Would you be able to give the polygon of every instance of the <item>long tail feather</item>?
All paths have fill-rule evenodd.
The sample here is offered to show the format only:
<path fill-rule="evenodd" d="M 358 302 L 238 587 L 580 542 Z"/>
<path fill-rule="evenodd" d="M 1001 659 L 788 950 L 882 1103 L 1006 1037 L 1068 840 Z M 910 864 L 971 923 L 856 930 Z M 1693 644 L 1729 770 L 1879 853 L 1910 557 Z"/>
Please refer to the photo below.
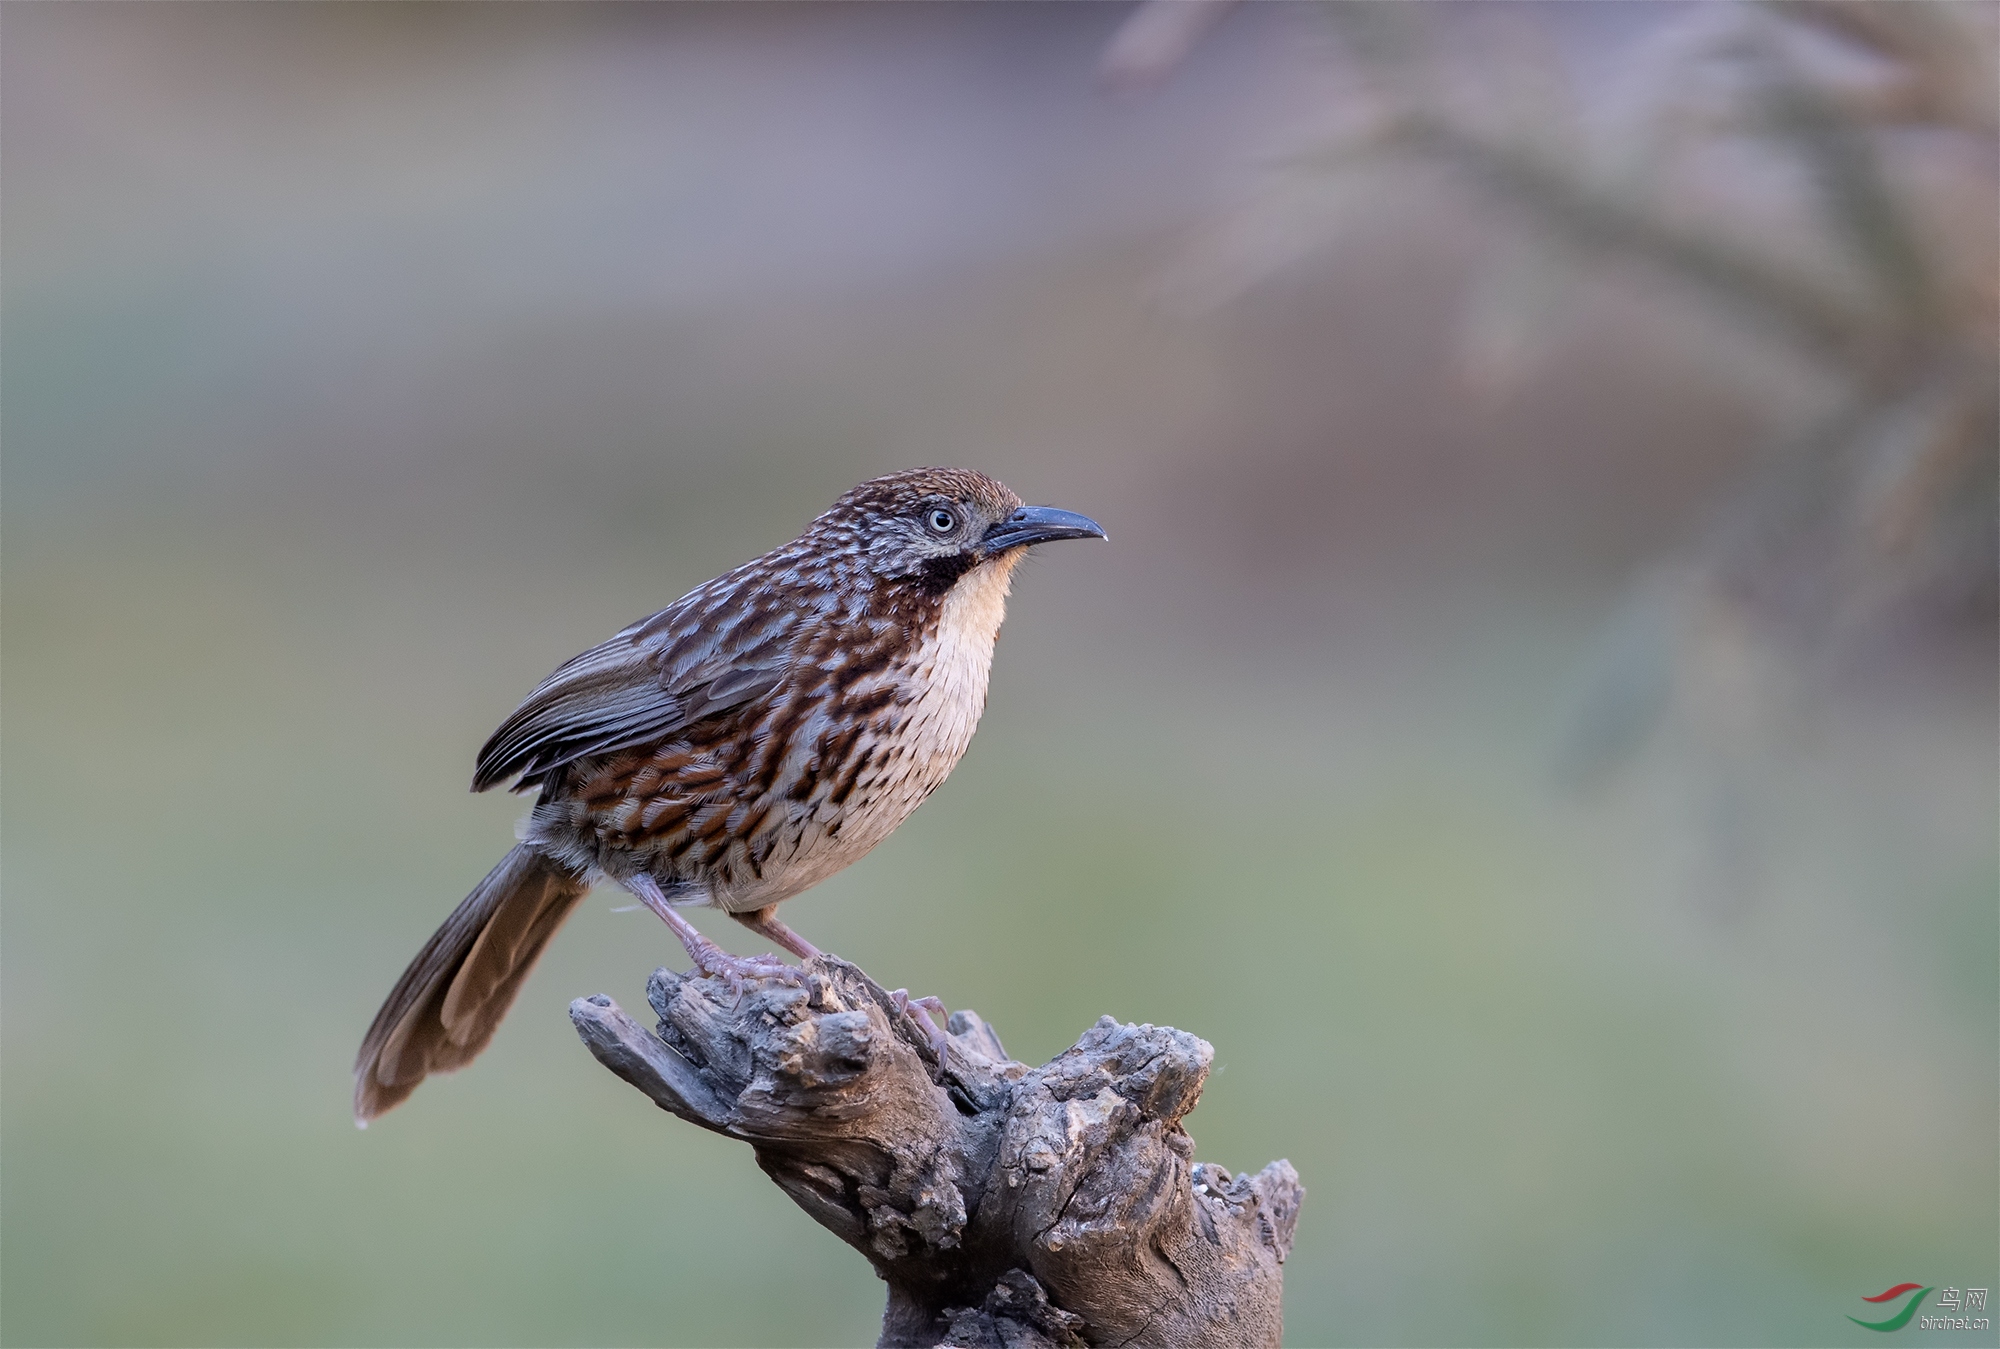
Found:
<path fill-rule="evenodd" d="M 445 920 L 404 972 L 369 1027 L 356 1062 L 355 1116 L 363 1124 L 404 1100 L 429 1073 L 456 1070 L 483 1051 L 550 938 L 585 892 L 588 886 L 547 856 L 524 844 L 516 846 Z"/>

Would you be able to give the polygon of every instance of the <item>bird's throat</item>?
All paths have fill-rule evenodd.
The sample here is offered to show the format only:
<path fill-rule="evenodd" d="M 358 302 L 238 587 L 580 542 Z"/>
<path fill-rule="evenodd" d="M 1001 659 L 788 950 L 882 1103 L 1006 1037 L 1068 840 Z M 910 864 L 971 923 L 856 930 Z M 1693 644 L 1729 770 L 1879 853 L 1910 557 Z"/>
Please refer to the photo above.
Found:
<path fill-rule="evenodd" d="M 941 643 L 983 650 L 981 688 L 984 683 L 983 666 L 990 663 L 992 649 L 1005 615 L 1006 602 L 1011 586 L 1011 575 L 1024 550 L 1013 550 L 980 562 L 964 573 L 945 595 L 937 634 Z"/>
<path fill-rule="evenodd" d="M 1018 555 L 1003 554 L 972 567 L 945 595 L 935 625 L 917 651 L 912 671 L 920 687 L 911 729 L 936 780 L 940 782 L 968 745 L 984 707 L 992 657 Z"/>

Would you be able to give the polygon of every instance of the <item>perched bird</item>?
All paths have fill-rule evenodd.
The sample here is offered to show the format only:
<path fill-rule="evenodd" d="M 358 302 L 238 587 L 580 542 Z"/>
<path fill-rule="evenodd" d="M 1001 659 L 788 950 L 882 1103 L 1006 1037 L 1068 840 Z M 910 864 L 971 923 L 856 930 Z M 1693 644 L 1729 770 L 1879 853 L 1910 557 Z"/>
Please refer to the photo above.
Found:
<path fill-rule="evenodd" d="M 405 1099 L 428 1073 L 460 1068 L 484 1049 L 550 937 L 595 881 L 614 880 L 667 922 L 701 970 L 729 979 L 799 976 L 773 955 L 741 958 L 723 952 L 674 910 L 677 905 L 712 905 L 805 960 L 820 952 L 775 918 L 776 906 L 859 859 L 896 828 L 944 780 L 966 749 L 984 707 L 990 662 L 1013 570 L 1032 544 L 1106 535 L 1097 522 L 1065 510 L 1027 506 L 1007 487 L 979 472 L 923 467 L 860 483 L 790 542 L 710 582 L 556 669 L 503 723 L 479 753 L 472 789 L 540 790 L 522 839 L 445 921 L 404 972 L 367 1031 L 356 1065 L 355 1118 L 362 1124 Z"/>

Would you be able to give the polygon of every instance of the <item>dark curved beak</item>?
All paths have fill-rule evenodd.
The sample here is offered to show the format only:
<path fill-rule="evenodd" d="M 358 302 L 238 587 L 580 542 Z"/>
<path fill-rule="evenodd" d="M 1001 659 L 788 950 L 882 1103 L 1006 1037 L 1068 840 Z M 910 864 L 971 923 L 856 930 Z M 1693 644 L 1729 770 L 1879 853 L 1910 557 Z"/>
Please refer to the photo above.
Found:
<path fill-rule="evenodd" d="M 1107 538 L 1105 531 L 1097 522 L 1083 515 L 1051 507 L 1025 506 L 990 527 L 980 541 L 980 549 L 989 556 L 1016 547 L 1072 538 Z"/>

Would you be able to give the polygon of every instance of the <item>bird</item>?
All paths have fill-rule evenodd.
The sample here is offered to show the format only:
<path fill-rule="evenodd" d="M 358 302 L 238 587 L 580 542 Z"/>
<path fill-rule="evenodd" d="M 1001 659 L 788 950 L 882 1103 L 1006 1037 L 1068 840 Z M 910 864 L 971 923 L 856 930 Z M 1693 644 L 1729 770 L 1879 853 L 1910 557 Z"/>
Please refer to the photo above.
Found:
<path fill-rule="evenodd" d="M 822 953 L 776 918 L 776 906 L 854 863 L 889 835 L 942 783 L 968 747 L 985 705 L 991 660 L 1014 570 L 1031 547 L 1054 540 L 1107 537 L 1097 521 L 1067 510 L 1030 505 L 994 478 L 972 470 L 922 467 L 871 479 L 846 492 L 791 541 L 711 581 L 558 667 L 504 721 L 479 751 L 471 788 L 539 792 L 516 845 L 448 916 L 404 971 L 367 1030 L 355 1066 L 354 1116 L 360 1126 L 406 1099 L 429 1073 L 459 1069 L 483 1051 L 555 931 L 595 883 L 616 883 L 667 923 L 699 970 L 730 982 L 801 975 L 774 954 L 740 957 L 721 950 L 676 910 L 684 906 L 713 906 L 806 962 Z"/>

